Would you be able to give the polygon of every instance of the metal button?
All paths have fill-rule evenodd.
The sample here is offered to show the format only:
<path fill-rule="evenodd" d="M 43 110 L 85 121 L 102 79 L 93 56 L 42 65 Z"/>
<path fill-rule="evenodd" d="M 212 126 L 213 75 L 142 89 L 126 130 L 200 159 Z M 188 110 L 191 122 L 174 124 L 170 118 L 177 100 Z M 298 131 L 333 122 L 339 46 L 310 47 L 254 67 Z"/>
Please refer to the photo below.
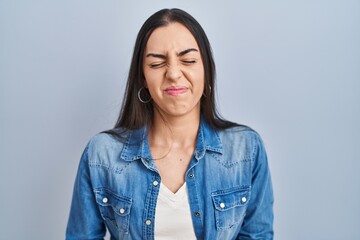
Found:
<path fill-rule="evenodd" d="M 151 219 L 150 221 L 149 219 L 145 221 L 146 226 L 147 225 L 151 225 Z"/>
<path fill-rule="evenodd" d="M 195 216 L 198 217 L 200 216 L 200 212 L 195 212 Z"/>
<path fill-rule="evenodd" d="M 108 198 L 104 197 L 102 200 L 103 203 L 107 203 L 108 202 Z"/>
<path fill-rule="evenodd" d="M 191 172 L 189 175 L 190 178 L 193 178 L 194 176 L 193 172 L 192 174 Z"/>
<path fill-rule="evenodd" d="M 220 208 L 223 208 L 221 209 L 225 208 L 225 204 L 224 203 L 220 203 Z"/>
<path fill-rule="evenodd" d="M 159 182 L 155 180 L 154 182 L 153 180 L 153 185 L 156 186 L 158 186 Z"/>
<path fill-rule="evenodd" d="M 247 201 L 246 197 L 242 197 L 241 201 L 244 203 Z"/>
<path fill-rule="evenodd" d="M 122 208 L 119 210 L 120 214 L 122 214 L 126 211 L 124 210 L 126 209 Z"/>

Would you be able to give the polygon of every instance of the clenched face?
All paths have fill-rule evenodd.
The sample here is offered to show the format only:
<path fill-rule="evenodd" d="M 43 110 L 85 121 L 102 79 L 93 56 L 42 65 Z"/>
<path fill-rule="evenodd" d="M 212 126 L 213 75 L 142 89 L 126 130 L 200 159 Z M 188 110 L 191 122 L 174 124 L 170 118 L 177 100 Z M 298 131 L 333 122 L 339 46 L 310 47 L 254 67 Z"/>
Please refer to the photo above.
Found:
<path fill-rule="evenodd" d="M 150 36 L 146 46 L 144 57 L 144 63 L 143 67 L 146 84 L 154 103 L 154 107 L 159 111 L 166 116 L 180 116 L 200 113 L 200 100 L 204 90 L 204 68 L 199 48 L 195 39 L 189 30 L 183 25 L 179 23 L 171 23 L 166 26 L 155 29 Z"/>

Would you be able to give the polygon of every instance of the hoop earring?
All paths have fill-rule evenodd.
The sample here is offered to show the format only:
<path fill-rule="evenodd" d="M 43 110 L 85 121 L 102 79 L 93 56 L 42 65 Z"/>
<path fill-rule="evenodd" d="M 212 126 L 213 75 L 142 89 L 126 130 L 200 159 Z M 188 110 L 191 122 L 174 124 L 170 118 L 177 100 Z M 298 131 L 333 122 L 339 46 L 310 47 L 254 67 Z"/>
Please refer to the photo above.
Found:
<path fill-rule="evenodd" d="M 151 100 L 151 95 L 150 98 L 147 100 L 143 100 L 141 97 L 141 92 L 144 88 L 145 87 L 141 87 L 139 90 L 137 96 L 138 94 L 138 97 L 139 101 L 145 104 L 150 102 Z"/>

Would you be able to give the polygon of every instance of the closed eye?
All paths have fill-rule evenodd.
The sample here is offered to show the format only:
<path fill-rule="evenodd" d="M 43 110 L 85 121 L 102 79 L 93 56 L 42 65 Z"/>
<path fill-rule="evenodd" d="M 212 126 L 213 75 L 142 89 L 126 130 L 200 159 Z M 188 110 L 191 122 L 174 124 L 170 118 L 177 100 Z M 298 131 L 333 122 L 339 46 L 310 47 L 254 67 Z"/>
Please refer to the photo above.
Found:
<path fill-rule="evenodd" d="M 190 65 L 196 63 L 196 60 L 182 60 L 180 61 L 186 65 Z"/>
<path fill-rule="evenodd" d="M 154 69 L 159 68 L 165 65 L 167 63 L 163 62 L 159 62 L 161 63 L 155 63 L 149 64 L 150 68 L 156 68 Z"/>

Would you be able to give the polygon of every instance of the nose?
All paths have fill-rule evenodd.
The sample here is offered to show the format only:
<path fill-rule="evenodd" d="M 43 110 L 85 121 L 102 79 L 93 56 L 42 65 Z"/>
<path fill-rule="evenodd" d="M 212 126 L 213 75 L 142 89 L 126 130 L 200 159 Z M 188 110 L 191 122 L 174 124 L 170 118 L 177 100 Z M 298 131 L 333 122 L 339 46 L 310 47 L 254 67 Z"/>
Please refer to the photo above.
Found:
<path fill-rule="evenodd" d="M 182 72 L 179 65 L 177 64 L 169 64 L 167 68 L 166 74 L 166 78 L 170 79 L 168 80 L 174 80 L 172 81 L 180 79 L 182 75 Z"/>

